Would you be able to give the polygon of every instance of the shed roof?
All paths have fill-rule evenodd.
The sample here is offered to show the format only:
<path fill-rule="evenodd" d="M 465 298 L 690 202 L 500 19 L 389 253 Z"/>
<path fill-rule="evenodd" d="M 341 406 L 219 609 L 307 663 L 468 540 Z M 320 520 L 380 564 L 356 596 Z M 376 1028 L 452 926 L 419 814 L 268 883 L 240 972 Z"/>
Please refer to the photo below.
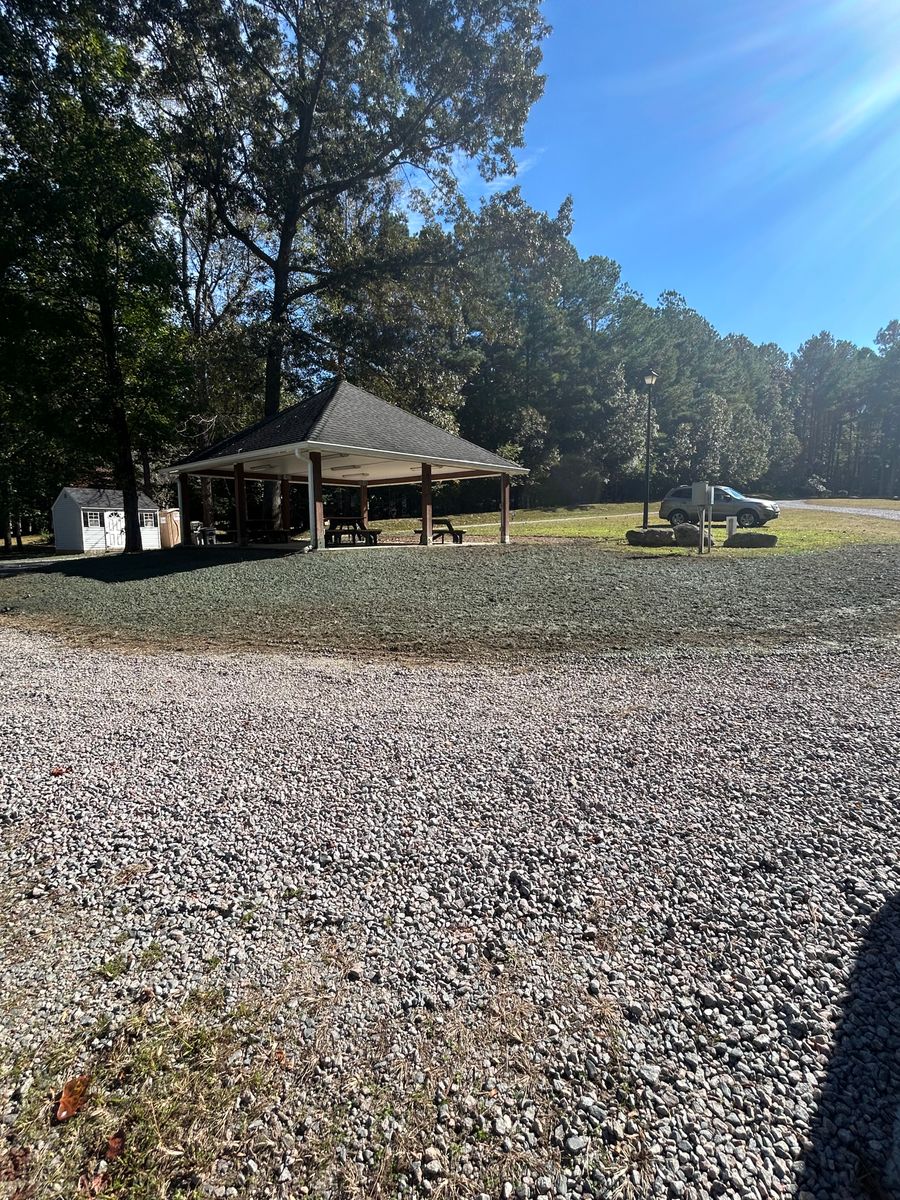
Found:
<path fill-rule="evenodd" d="M 119 510 L 124 508 L 124 502 L 122 490 L 99 488 L 64 487 L 59 494 L 55 503 L 64 497 L 72 499 L 76 505 L 82 508 L 105 510 Z M 159 511 L 159 505 L 140 491 L 138 497 L 138 509 Z"/>
<path fill-rule="evenodd" d="M 211 468 L 250 459 L 262 474 L 279 472 L 275 460 L 299 448 L 354 451 L 354 459 L 367 452 L 393 459 L 408 459 L 470 469 L 473 474 L 527 473 L 525 468 L 410 413 L 344 380 L 334 380 L 315 394 L 216 443 L 174 464 L 171 470 L 189 470 L 204 466 Z M 349 477 L 351 469 L 340 472 Z M 402 471 L 409 473 L 412 463 Z"/>

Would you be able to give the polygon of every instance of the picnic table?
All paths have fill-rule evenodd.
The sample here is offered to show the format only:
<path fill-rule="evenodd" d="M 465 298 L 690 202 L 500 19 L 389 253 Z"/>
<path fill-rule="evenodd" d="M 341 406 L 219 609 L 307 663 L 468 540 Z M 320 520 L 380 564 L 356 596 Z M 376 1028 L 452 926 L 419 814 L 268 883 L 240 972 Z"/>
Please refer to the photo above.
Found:
<path fill-rule="evenodd" d="M 377 545 L 381 529 L 373 529 L 366 524 L 362 517 L 329 517 L 328 526 L 325 532 L 325 546 L 339 546 L 343 544 L 355 544 Z"/>
<path fill-rule="evenodd" d="M 440 540 L 441 544 L 445 544 L 445 539 L 448 534 L 450 535 L 454 544 L 462 544 L 467 531 L 453 526 L 452 522 L 448 519 L 433 519 L 432 524 L 432 535 L 431 540 L 434 543 Z M 420 529 L 415 531 L 416 535 L 421 536 L 422 530 Z"/>

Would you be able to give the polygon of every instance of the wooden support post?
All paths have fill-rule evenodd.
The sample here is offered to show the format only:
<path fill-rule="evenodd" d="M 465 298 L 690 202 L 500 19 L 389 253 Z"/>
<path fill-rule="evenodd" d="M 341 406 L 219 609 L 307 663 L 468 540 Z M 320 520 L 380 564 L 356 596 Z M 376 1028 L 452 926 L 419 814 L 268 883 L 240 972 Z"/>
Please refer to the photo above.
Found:
<path fill-rule="evenodd" d="M 433 514 L 432 503 L 432 469 L 430 464 L 423 463 L 421 470 L 421 521 L 422 529 L 420 537 L 420 545 L 430 545 L 432 541 L 432 518 Z"/>
<path fill-rule="evenodd" d="M 500 478 L 500 544 L 510 544 L 510 476 L 504 473 Z"/>
<path fill-rule="evenodd" d="M 291 485 L 290 480 L 286 477 L 281 477 L 280 529 L 284 532 L 290 535 L 292 525 L 291 502 Z"/>
<path fill-rule="evenodd" d="M 368 524 L 369 515 L 368 496 L 368 485 L 362 484 L 359 489 L 360 503 L 360 516 L 364 524 Z"/>
<path fill-rule="evenodd" d="M 239 463 L 234 465 L 235 504 L 237 540 L 239 545 L 246 545 L 248 540 L 246 486 L 243 464 Z"/>
<path fill-rule="evenodd" d="M 317 549 L 324 546 L 324 513 L 322 491 L 322 458 L 320 452 L 309 452 L 309 505 L 311 549 Z"/>
<path fill-rule="evenodd" d="M 181 541 L 181 546 L 191 546 L 192 542 L 190 526 L 191 514 L 189 474 L 181 473 L 178 477 L 178 499 Z"/>

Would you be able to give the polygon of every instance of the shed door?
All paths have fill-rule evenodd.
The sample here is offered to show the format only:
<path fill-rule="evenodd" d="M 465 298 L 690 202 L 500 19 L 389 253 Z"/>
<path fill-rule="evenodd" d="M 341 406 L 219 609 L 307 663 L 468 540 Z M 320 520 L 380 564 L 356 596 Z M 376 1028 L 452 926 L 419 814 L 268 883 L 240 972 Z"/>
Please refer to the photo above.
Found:
<path fill-rule="evenodd" d="M 125 542 L 125 525 L 123 512 L 119 511 L 107 510 L 105 514 L 105 542 L 107 550 L 124 548 Z"/>

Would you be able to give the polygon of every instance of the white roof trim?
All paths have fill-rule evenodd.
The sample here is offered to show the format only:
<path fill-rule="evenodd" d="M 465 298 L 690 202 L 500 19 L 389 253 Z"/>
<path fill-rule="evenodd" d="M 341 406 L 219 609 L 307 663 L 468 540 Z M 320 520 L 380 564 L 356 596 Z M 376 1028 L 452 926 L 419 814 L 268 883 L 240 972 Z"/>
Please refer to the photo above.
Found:
<path fill-rule="evenodd" d="M 352 452 L 399 461 L 412 459 L 433 465 L 444 466 L 458 466 L 482 470 L 488 474 L 527 474 L 529 469 L 512 465 L 508 467 L 458 458 L 421 458 L 415 453 L 402 453 L 398 451 L 389 451 L 379 450 L 369 447 L 354 446 L 331 443 L 315 443 L 311 442 L 306 444 L 310 449 L 342 452 Z"/>
<path fill-rule="evenodd" d="M 224 468 L 240 463 L 248 464 L 257 461 L 281 457 L 301 457 L 310 451 L 321 452 L 333 451 L 342 453 L 351 452 L 401 462 L 412 459 L 438 466 L 459 467 L 474 470 L 487 477 L 508 474 L 529 474 L 528 468 L 511 465 L 507 467 L 464 459 L 450 458 L 436 458 L 420 459 L 415 452 L 386 451 L 367 447 L 308 441 L 270 447 L 241 454 L 222 456 L 164 469 L 161 473 L 166 476 L 201 473 L 203 468 Z"/>

